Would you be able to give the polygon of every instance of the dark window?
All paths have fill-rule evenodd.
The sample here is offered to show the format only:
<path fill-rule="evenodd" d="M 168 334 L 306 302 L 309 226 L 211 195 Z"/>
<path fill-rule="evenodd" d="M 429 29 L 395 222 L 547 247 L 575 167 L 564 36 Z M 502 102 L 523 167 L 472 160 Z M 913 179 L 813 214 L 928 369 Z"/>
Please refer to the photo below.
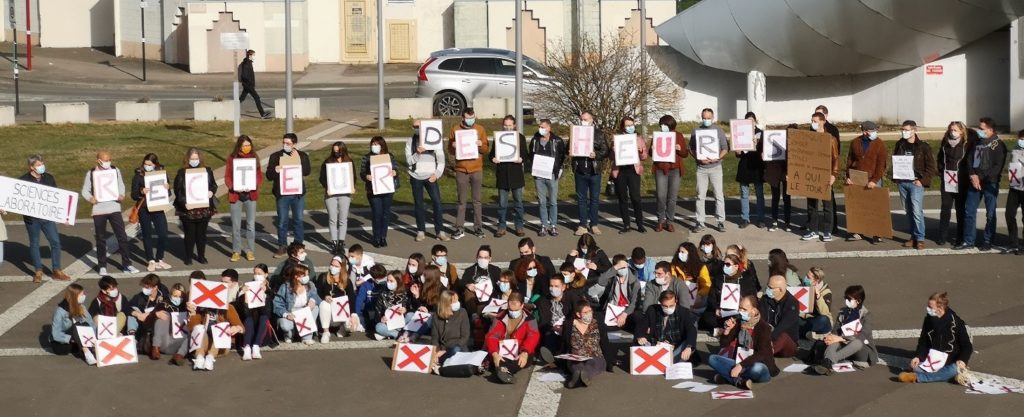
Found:
<path fill-rule="evenodd" d="M 491 58 L 465 58 L 461 70 L 463 72 L 482 74 L 495 74 L 495 60 Z"/>
<path fill-rule="evenodd" d="M 438 69 L 442 70 L 453 71 L 459 71 L 462 64 L 463 59 L 448 59 L 439 64 Z"/>
<path fill-rule="evenodd" d="M 503 60 L 499 60 L 497 74 L 507 76 L 515 76 L 515 68 L 516 70 L 515 62 L 507 60 L 501 59 Z"/>

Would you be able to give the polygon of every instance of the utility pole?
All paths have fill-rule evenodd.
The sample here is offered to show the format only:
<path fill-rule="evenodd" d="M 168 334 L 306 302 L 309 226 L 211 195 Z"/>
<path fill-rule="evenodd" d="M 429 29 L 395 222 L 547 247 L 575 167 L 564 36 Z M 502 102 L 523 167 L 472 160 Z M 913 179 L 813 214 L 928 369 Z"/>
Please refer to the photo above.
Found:
<path fill-rule="evenodd" d="M 25 0 L 26 7 L 26 34 L 27 56 L 27 62 L 26 69 L 30 71 L 32 70 L 32 48 L 31 25 L 31 0 Z M 15 32 L 13 28 L 11 32 Z M 12 4 L 14 0 L 11 0 Z"/>
<path fill-rule="evenodd" d="M 292 78 L 292 21 L 291 17 L 292 7 L 292 0 L 285 0 L 285 64 L 286 68 L 285 72 L 286 80 L 285 92 L 286 98 L 286 133 L 294 133 L 293 124 L 293 101 Z"/>
<path fill-rule="evenodd" d="M 517 131 L 522 133 L 524 124 L 523 117 L 523 68 L 522 45 L 522 0 L 515 0 L 515 7 L 516 11 L 515 20 L 515 43 L 516 59 L 515 82 L 515 114 L 517 125 Z"/>
<path fill-rule="evenodd" d="M 13 55 L 12 59 L 13 65 L 13 75 L 15 95 L 15 114 L 20 114 L 20 99 L 18 79 L 19 71 L 19 65 L 17 37 L 15 11 L 15 5 L 13 0 L 9 4 L 9 17 L 13 35 Z"/>
<path fill-rule="evenodd" d="M 646 49 L 646 31 L 647 23 L 645 5 L 645 0 L 639 0 L 640 22 L 640 58 L 642 79 L 644 80 L 641 84 L 641 113 L 640 117 L 641 121 L 641 134 L 647 137 L 647 131 L 648 119 L 647 110 L 648 96 L 647 85 L 649 74 L 647 74 Z"/>
<path fill-rule="evenodd" d="M 140 1 L 141 30 L 142 62 L 142 81 L 145 82 L 147 78 L 146 69 L 146 51 L 145 28 L 145 9 L 147 5 L 147 1 Z"/>
<path fill-rule="evenodd" d="M 377 64 L 378 86 L 378 130 L 382 132 L 385 130 L 385 112 L 384 89 L 384 50 L 383 17 L 384 13 L 383 8 L 383 0 L 377 0 Z"/>

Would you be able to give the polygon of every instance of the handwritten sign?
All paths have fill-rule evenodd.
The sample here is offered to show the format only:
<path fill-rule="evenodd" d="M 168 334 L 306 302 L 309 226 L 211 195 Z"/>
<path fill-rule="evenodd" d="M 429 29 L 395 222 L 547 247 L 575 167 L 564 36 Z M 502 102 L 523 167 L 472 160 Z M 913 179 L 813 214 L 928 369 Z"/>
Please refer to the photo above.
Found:
<path fill-rule="evenodd" d="M 831 174 L 833 137 L 828 134 L 794 129 L 789 129 L 787 134 L 788 148 L 788 194 L 827 201 L 831 199 L 830 178 Z"/>
<path fill-rule="evenodd" d="M 154 172 L 146 173 L 144 177 L 144 187 L 149 190 L 145 196 L 147 209 L 151 212 L 158 212 L 163 211 L 171 207 L 170 194 L 168 188 L 168 179 L 165 171 L 156 171 Z"/>
<path fill-rule="evenodd" d="M 756 150 L 754 139 L 755 128 L 753 120 L 747 119 L 735 119 L 730 121 L 730 126 L 731 146 L 733 151 L 752 151 Z"/>
<path fill-rule="evenodd" d="M 494 133 L 495 157 L 499 163 L 508 162 L 516 162 L 520 160 L 519 137 L 519 133 L 515 131 L 502 131 Z"/>
<path fill-rule="evenodd" d="M 73 192 L 28 181 L 24 181 L 12 178 L 0 176 L 0 208 L 9 212 L 51 221 L 62 224 L 74 225 L 79 195 Z"/>
<path fill-rule="evenodd" d="M 206 168 L 194 168 L 185 170 L 186 209 L 204 208 L 209 207 L 209 178 Z"/>
<path fill-rule="evenodd" d="M 354 194 L 354 183 L 353 162 L 342 162 L 340 163 L 330 163 L 326 164 L 327 174 L 327 195 L 333 195 Z"/>
<path fill-rule="evenodd" d="M 257 186 L 257 159 L 253 158 L 234 158 L 232 161 L 232 187 L 234 192 L 243 192 L 254 191 Z"/>
<path fill-rule="evenodd" d="M 571 130 L 570 143 L 571 149 L 570 153 L 572 157 L 582 157 L 589 158 L 594 149 L 594 126 L 572 126 Z"/>
<path fill-rule="evenodd" d="M 282 155 L 279 161 L 280 167 L 278 186 L 280 195 L 284 196 L 291 195 L 299 195 L 303 194 L 303 176 L 301 158 L 297 151 L 293 151 L 291 155 Z"/>
<path fill-rule="evenodd" d="M 624 166 L 636 164 L 640 162 L 637 137 L 635 134 L 624 134 L 620 135 L 615 135 L 613 139 L 615 162 L 617 166 Z"/>
<path fill-rule="evenodd" d="M 456 160 L 471 160 L 479 158 L 479 147 L 477 143 L 479 139 L 476 129 L 455 130 L 455 154 Z"/>
<path fill-rule="evenodd" d="M 394 180 L 392 176 L 392 162 L 389 155 L 374 155 L 370 157 L 370 169 L 372 181 L 372 191 L 374 195 L 386 194 L 395 192 L 395 187 Z"/>
<path fill-rule="evenodd" d="M 787 157 L 787 130 L 768 130 L 763 133 L 764 140 L 764 144 L 762 152 L 762 161 L 785 161 Z"/>
<path fill-rule="evenodd" d="M 914 159 L 913 155 L 892 155 L 893 173 L 893 180 L 914 180 L 915 178 L 913 166 Z"/>
<path fill-rule="evenodd" d="M 676 158 L 675 152 L 676 144 L 676 132 L 656 132 L 653 136 L 651 150 L 652 158 L 654 162 L 663 162 L 674 163 Z"/>
<path fill-rule="evenodd" d="M 532 165 L 531 174 L 535 177 L 549 180 L 553 179 L 554 165 L 555 161 L 553 157 L 542 155 L 534 155 Z"/>
<path fill-rule="evenodd" d="M 420 122 L 419 137 L 421 145 L 427 150 L 443 150 L 442 120 L 423 120 Z"/>
<path fill-rule="evenodd" d="M 721 146 L 718 135 L 718 131 L 714 129 L 698 129 L 694 131 L 695 141 L 695 152 L 697 160 L 716 160 L 720 159 L 721 150 Z"/>
<path fill-rule="evenodd" d="M 959 175 L 958 171 L 954 170 L 944 170 L 943 175 L 943 188 L 945 192 L 950 193 L 958 193 L 959 189 Z"/>
<path fill-rule="evenodd" d="M 1018 162 L 1012 162 L 1008 164 L 1008 171 L 1009 187 L 1016 190 L 1024 190 L 1024 172 L 1022 172 L 1022 163 Z"/>
<path fill-rule="evenodd" d="M 882 188 L 868 189 L 862 186 L 850 185 L 844 187 L 846 202 L 847 228 L 850 233 L 857 233 L 869 236 L 892 238 L 892 217 L 890 209 L 890 202 L 888 191 Z"/>
<path fill-rule="evenodd" d="M 118 171 L 113 169 L 102 170 L 98 169 L 91 171 L 92 179 L 92 193 L 97 203 L 116 201 L 119 196 L 118 177 Z"/>

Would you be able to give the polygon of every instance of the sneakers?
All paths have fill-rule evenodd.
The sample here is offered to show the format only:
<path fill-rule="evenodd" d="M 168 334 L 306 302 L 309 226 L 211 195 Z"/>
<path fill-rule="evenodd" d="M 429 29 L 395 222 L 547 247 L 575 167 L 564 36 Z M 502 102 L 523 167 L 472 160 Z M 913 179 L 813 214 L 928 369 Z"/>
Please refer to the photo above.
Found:
<path fill-rule="evenodd" d="M 383 335 L 376 333 L 374 335 L 375 340 L 380 341 L 384 340 L 385 338 Z"/>
<path fill-rule="evenodd" d="M 239 262 L 241 259 L 240 253 L 236 252 L 231 253 L 230 262 Z"/>
<path fill-rule="evenodd" d="M 102 267 L 98 270 L 98 274 L 102 277 L 103 276 L 107 276 L 108 274 L 107 268 L 106 267 Z"/>
<path fill-rule="evenodd" d="M 248 361 L 252 360 L 252 356 L 251 347 L 246 345 L 243 349 L 242 361 Z"/>
<path fill-rule="evenodd" d="M 290 335 L 283 338 L 282 342 L 286 344 L 290 344 L 294 342 L 293 341 Z"/>
<path fill-rule="evenodd" d="M 505 367 L 501 367 L 496 374 L 497 379 L 504 384 L 514 384 L 515 380 L 514 376 Z"/>
<path fill-rule="evenodd" d="M 855 233 L 853 233 L 846 238 L 846 241 L 850 242 L 851 241 L 858 241 L 862 239 L 862 238 L 859 234 Z"/>
<path fill-rule="evenodd" d="M 452 239 L 457 240 L 461 239 L 465 236 L 465 232 L 460 228 L 456 230 L 454 234 L 453 233 Z"/>
<path fill-rule="evenodd" d="M 474 229 L 473 234 L 479 238 L 485 238 L 486 236 L 483 230 L 484 229 L 477 227 L 479 228 Z"/>
<path fill-rule="evenodd" d="M 344 326 L 341 326 L 335 334 L 335 336 L 339 338 L 343 338 L 345 337 L 345 333 Z"/>
<path fill-rule="evenodd" d="M 697 224 L 691 229 L 692 233 L 698 233 L 702 232 L 706 230 L 706 227 L 702 224 Z"/>
<path fill-rule="evenodd" d="M 205 365 L 205 370 L 209 371 L 213 371 L 214 367 L 215 359 L 213 355 L 208 355 L 206 356 Z"/>
<path fill-rule="evenodd" d="M 770 232 L 774 232 L 778 230 L 778 223 L 776 222 L 772 222 L 769 226 L 767 230 Z"/>
<path fill-rule="evenodd" d="M 36 270 L 34 274 L 33 279 L 33 283 L 42 283 L 43 281 L 44 274 L 42 270 Z M 56 279 L 56 271 L 54 274 L 54 278 Z"/>
<path fill-rule="evenodd" d="M 417 242 L 421 242 L 426 239 L 425 232 L 422 231 L 418 231 L 415 237 L 415 241 Z"/>
<path fill-rule="evenodd" d="M 555 363 L 555 359 L 552 351 L 546 347 L 540 347 L 540 357 L 545 364 L 551 364 Z"/>
<path fill-rule="evenodd" d="M 436 234 L 436 239 L 443 242 L 451 240 L 451 238 L 448 234 L 444 232 L 441 232 Z"/>
<path fill-rule="evenodd" d="M 537 237 L 542 237 L 547 236 L 547 230 L 545 227 L 541 226 L 541 227 L 537 234 L 539 236 Z"/>
<path fill-rule="evenodd" d="M 261 115 L 261 119 L 270 119 L 272 118 L 272 114 L 270 112 L 266 112 Z"/>
<path fill-rule="evenodd" d="M 282 258 L 287 256 L 287 251 L 286 247 L 282 246 L 280 246 L 277 250 L 273 256 L 275 259 Z"/>
<path fill-rule="evenodd" d="M 330 342 L 330 332 L 328 331 L 324 331 L 321 336 L 320 341 L 320 343 L 325 344 Z"/>
<path fill-rule="evenodd" d="M 204 370 L 206 367 L 205 361 L 205 357 L 199 356 L 198 356 L 194 358 L 193 363 L 193 370 Z"/>
<path fill-rule="evenodd" d="M 256 259 L 254 253 L 250 252 L 248 252 L 247 251 L 246 256 L 247 261 L 255 261 Z M 169 269 L 169 266 L 168 267 Z"/>
<path fill-rule="evenodd" d="M 251 345 L 252 355 L 252 359 L 257 360 L 263 359 L 262 358 L 259 345 L 253 345 L 252 347 Z"/>
<path fill-rule="evenodd" d="M 824 338 L 827 334 L 822 334 L 816 333 L 812 331 L 808 331 L 805 335 L 806 340 L 823 340 Z"/>
<path fill-rule="evenodd" d="M 752 390 L 753 386 L 753 382 L 749 379 L 743 378 L 741 377 L 736 379 L 736 386 L 741 389 L 748 390 Z"/>
<path fill-rule="evenodd" d="M 592 234 L 596 236 L 598 236 L 602 234 L 601 230 L 595 225 L 592 225 L 590 229 Z"/>
<path fill-rule="evenodd" d="M 712 378 L 712 382 L 715 384 L 724 384 L 725 380 L 723 376 L 719 374 L 716 373 Z"/>
<path fill-rule="evenodd" d="M 302 343 L 305 345 L 309 346 L 314 344 L 314 342 L 311 337 L 306 339 L 302 340 Z"/>
<path fill-rule="evenodd" d="M 162 269 L 166 270 L 171 269 L 171 265 L 167 263 L 163 260 L 159 260 L 158 262 L 157 260 L 157 266 Z M 255 260 L 253 259 L 255 258 L 251 259 L 249 260 Z"/>
<path fill-rule="evenodd" d="M 739 229 L 743 229 L 747 228 L 750 224 L 751 223 L 747 220 L 743 220 L 739 225 Z"/>
<path fill-rule="evenodd" d="M 822 236 L 821 240 L 824 242 L 831 242 L 833 239 L 831 233 L 826 233 Z"/>
<path fill-rule="evenodd" d="M 723 233 L 726 231 L 726 227 L 724 223 L 722 222 L 720 222 L 713 228 L 717 231 L 721 233 Z"/>
<path fill-rule="evenodd" d="M 802 241 L 809 241 L 814 239 L 817 237 L 817 233 L 813 232 L 809 232 L 804 235 L 801 238 Z"/>
<path fill-rule="evenodd" d="M 587 233 L 588 232 L 586 228 L 582 226 L 578 226 L 575 231 L 574 234 L 576 236 L 581 236 Z"/>
<path fill-rule="evenodd" d="M 817 374 L 822 376 L 826 376 L 831 375 L 833 371 L 832 368 L 832 362 L 826 359 L 819 364 L 813 366 L 812 368 L 813 372 Z"/>
<path fill-rule="evenodd" d="M 123 272 L 132 274 L 136 274 L 140 272 L 141 271 L 132 265 L 129 265 L 123 269 Z"/>
<path fill-rule="evenodd" d="M 157 269 L 157 265 L 155 261 L 151 260 L 150 260 L 147 265 L 147 271 L 149 272 L 153 272 Z"/>

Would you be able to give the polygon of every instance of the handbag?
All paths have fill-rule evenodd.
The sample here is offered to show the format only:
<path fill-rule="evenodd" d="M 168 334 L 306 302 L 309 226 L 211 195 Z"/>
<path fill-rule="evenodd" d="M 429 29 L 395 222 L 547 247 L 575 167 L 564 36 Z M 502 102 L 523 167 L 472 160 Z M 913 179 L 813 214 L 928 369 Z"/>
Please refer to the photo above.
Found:
<path fill-rule="evenodd" d="M 141 199 L 136 202 L 130 214 L 128 219 L 130 224 L 136 224 L 140 222 L 139 214 L 141 207 L 145 201 L 145 199 Z"/>

